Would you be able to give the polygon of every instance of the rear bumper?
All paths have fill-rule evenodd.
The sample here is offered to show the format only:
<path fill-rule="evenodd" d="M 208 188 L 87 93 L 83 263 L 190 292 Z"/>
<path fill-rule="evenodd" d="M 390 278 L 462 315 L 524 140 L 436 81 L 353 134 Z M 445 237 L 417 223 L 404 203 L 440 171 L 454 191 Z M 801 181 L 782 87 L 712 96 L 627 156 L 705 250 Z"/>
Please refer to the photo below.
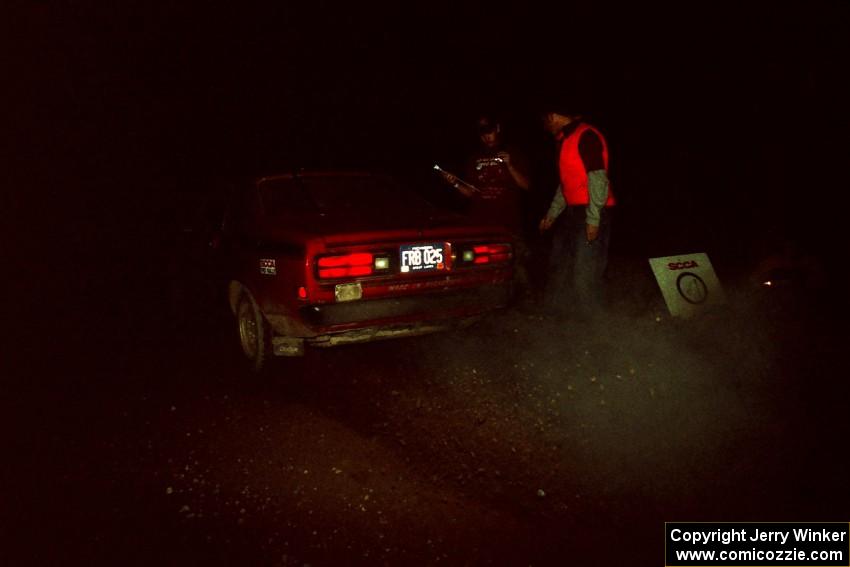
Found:
<path fill-rule="evenodd" d="M 510 298 L 510 284 L 506 282 L 445 293 L 396 297 L 322 305 L 303 306 L 298 312 L 302 321 L 313 328 L 333 332 L 333 327 L 354 325 L 361 326 L 371 326 L 371 322 L 379 322 L 426 321 L 460 317 L 476 314 L 507 305 Z"/>
<path fill-rule="evenodd" d="M 509 281 L 462 290 L 454 290 L 449 293 L 439 293 L 307 306 L 300 308 L 295 317 L 271 314 L 265 314 L 276 335 L 273 340 L 275 354 L 289 356 L 303 354 L 303 344 L 321 347 L 419 335 L 445 330 L 470 323 L 483 313 L 506 306 L 511 297 L 511 286 Z"/>

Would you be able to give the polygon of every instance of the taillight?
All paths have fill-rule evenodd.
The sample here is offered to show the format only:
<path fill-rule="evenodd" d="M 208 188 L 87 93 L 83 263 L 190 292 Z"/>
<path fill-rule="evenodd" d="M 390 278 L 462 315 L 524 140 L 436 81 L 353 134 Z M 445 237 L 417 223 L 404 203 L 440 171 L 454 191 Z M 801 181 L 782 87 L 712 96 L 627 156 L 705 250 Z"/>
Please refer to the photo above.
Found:
<path fill-rule="evenodd" d="M 484 245 L 476 245 L 471 248 L 472 254 L 469 254 L 469 249 L 465 250 L 463 256 L 464 261 L 478 265 L 483 264 L 493 264 L 504 263 L 510 260 L 512 256 L 512 252 L 510 244 L 486 244 Z"/>
<path fill-rule="evenodd" d="M 348 277 L 369 275 L 373 273 L 373 254 L 369 253 L 354 253 L 342 255 L 319 257 L 318 262 L 318 277 L 324 279 L 334 279 Z"/>

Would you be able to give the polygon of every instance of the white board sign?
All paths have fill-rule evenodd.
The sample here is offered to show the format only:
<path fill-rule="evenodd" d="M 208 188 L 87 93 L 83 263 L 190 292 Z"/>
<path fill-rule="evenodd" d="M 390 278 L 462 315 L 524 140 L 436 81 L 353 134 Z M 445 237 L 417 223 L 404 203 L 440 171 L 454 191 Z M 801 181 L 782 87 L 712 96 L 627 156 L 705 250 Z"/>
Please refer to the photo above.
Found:
<path fill-rule="evenodd" d="M 670 313 L 674 316 L 688 318 L 698 314 L 711 307 L 725 303 L 725 295 L 706 253 L 690 254 L 649 259 L 650 266 L 658 283 Z"/>

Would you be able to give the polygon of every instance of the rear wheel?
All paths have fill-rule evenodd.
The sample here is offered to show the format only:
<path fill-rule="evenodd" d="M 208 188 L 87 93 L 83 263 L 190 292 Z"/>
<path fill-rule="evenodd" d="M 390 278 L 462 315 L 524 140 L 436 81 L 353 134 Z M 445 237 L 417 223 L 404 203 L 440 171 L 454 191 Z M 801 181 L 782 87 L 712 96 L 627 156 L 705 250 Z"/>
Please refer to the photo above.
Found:
<path fill-rule="evenodd" d="M 270 355 L 271 331 L 260 310 L 250 293 L 241 293 L 237 306 L 236 313 L 240 344 L 244 354 L 250 362 L 251 368 L 256 372 L 261 371 Z"/>

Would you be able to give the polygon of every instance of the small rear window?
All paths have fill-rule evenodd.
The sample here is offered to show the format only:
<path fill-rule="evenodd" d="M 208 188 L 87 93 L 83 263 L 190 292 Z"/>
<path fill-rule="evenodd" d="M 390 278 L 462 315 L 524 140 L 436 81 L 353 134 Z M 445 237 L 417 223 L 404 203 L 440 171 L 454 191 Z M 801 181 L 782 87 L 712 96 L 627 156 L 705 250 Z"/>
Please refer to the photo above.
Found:
<path fill-rule="evenodd" d="M 332 175 L 324 176 L 311 175 L 307 176 L 266 180 L 261 186 L 261 197 L 265 213 L 272 216 L 310 212 L 344 213 L 353 214 L 373 212 L 377 210 L 393 210 L 401 208 L 432 209 L 432 205 L 416 193 L 388 176 L 376 175 Z"/>
<path fill-rule="evenodd" d="M 316 212 L 317 208 L 307 194 L 297 178 L 277 178 L 263 181 L 259 186 L 261 203 L 265 214 L 273 216 L 286 215 L 296 215 L 311 212 Z"/>

